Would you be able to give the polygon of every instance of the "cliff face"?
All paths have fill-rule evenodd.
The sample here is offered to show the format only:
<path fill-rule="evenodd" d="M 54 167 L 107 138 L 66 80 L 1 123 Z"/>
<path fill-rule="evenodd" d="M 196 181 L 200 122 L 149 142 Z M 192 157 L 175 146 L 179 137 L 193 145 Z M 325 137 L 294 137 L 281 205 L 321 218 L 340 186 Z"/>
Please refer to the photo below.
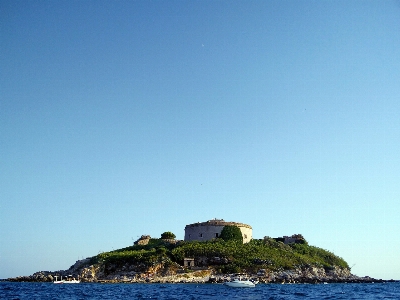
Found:
<path fill-rule="evenodd" d="M 279 283 L 299 283 L 297 282 L 306 283 L 334 282 L 346 282 L 356 280 L 356 281 L 361 279 L 351 274 L 348 269 L 343 269 L 338 267 L 334 267 L 327 271 L 327 269 L 310 266 L 310 267 L 291 269 L 293 270 L 284 270 L 276 272 L 267 272 L 260 270 L 258 274 L 261 275 L 260 281 L 268 283 L 268 282 Z"/>
<path fill-rule="evenodd" d="M 214 268 L 195 268 L 188 270 L 177 264 L 167 264 L 160 263 L 148 268 L 141 265 L 131 264 L 126 264 L 121 267 L 114 265 L 105 265 L 102 263 L 94 264 L 90 264 L 90 259 L 86 259 L 78 261 L 67 270 L 62 270 L 54 272 L 49 272 L 45 271 L 37 272 L 30 276 L 25 276 L 7 279 L 10 281 L 49 282 L 53 282 L 56 276 L 71 276 L 75 278 L 79 278 L 81 282 L 136 283 L 186 283 L 190 282 L 197 283 L 221 283 L 226 281 L 230 281 L 235 274 L 218 274 Z M 309 267 L 299 268 L 289 270 L 271 271 L 265 269 L 261 269 L 255 274 L 246 274 L 246 276 L 262 283 L 333 283 L 347 282 L 351 283 L 374 282 L 381 282 L 382 280 L 375 279 L 368 277 L 359 277 L 351 274 L 350 270 L 338 267 L 334 267 L 328 270 L 319 267 L 307 266 Z"/>

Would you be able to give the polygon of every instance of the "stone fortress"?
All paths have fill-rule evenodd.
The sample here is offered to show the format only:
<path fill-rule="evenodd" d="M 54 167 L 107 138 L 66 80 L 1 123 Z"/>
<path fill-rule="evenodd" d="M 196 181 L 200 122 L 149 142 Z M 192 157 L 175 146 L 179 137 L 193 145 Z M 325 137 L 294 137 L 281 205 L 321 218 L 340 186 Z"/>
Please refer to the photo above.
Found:
<path fill-rule="evenodd" d="M 246 224 L 233 222 L 227 222 L 222 219 L 215 219 L 204 222 L 200 222 L 191 224 L 185 226 L 185 234 L 184 241 L 206 241 L 214 239 L 219 237 L 223 228 L 228 225 L 240 227 L 239 228 L 241 231 L 243 238 L 243 243 L 247 243 L 252 240 L 252 227 Z"/>

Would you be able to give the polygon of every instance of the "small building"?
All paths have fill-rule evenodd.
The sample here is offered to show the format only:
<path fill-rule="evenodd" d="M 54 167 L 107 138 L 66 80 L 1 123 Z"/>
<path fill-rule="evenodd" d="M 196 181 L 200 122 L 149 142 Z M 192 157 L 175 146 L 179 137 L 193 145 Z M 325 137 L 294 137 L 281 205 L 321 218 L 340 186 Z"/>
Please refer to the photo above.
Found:
<path fill-rule="evenodd" d="M 219 238 L 224 226 L 230 225 L 231 226 L 237 226 L 241 231 L 243 238 L 243 243 L 248 243 L 252 238 L 252 227 L 246 224 L 234 222 L 227 222 L 222 219 L 215 219 L 204 222 L 186 225 L 185 230 L 185 234 L 184 241 L 206 241 L 214 239 Z"/>
<path fill-rule="evenodd" d="M 294 237 L 289 236 L 285 236 L 283 237 L 284 241 L 284 244 L 291 244 L 296 243 L 298 239 Z"/>
<path fill-rule="evenodd" d="M 194 259 L 195 258 L 184 258 L 184 267 L 193 267 L 195 266 Z"/>

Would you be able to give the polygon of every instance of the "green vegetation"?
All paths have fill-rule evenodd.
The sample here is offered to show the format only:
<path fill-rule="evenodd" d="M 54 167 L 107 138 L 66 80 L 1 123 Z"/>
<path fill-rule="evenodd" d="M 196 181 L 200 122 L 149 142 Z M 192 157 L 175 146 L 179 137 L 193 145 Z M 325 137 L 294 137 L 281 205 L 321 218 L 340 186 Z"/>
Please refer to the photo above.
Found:
<path fill-rule="evenodd" d="M 176 237 L 174 233 L 170 232 L 165 232 L 161 234 L 161 239 L 175 239 Z"/>
<path fill-rule="evenodd" d="M 224 226 L 219 237 L 225 241 L 236 241 L 242 243 L 243 243 L 243 237 L 240 228 L 236 226 L 231 225 L 228 225 Z"/>
<path fill-rule="evenodd" d="M 106 270 L 111 265 L 115 268 L 126 264 L 127 263 L 138 266 L 143 270 L 161 263 L 165 265 L 176 263 L 183 266 L 183 258 L 188 257 L 195 258 L 198 265 L 205 265 L 211 266 L 222 273 L 247 272 L 256 272 L 260 269 L 276 270 L 289 269 L 313 266 L 330 269 L 336 266 L 343 268 L 349 268 L 348 264 L 341 258 L 326 250 L 303 243 L 296 243 L 288 245 L 270 238 L 266 238 L 263 240 L 254 240 L 245 244 L 239 241 L 231 240 L 216 239 L 212 241 L 202 242 L 193 241 L 189 242 L 170 243 L 161 239 L 151 239 L 147 245 L 136 245 L 114 251 L 102 253 L 92 258 L 92 263 L 99 262 L 104 263 Z"/>

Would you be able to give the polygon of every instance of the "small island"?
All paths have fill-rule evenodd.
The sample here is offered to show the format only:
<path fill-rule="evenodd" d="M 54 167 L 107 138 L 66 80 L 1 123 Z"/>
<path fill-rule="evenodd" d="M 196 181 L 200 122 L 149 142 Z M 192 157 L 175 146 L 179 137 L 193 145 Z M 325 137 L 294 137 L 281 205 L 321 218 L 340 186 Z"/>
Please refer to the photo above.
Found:
<path fill-rule="evenodd" d="M 214 219 L 206 222 L 190 224 L 185 227 L 185 240 L 176 240 L 176 236 L 171 232 L 163 232 L 160 238 L 152 238 L 148 235 L 142 235 L 132 246 L 104 253 L 78 261 L 67 270 L 37 272 L 32 275 L 6 279 L 11 281 L 53 282 L 57 276 L 78 278 L 81 282 L 124 283 L 223 283 L 240 274 L 253 279 L 261 283 L 339 283 L 343 282 L 354 283 L 385 282 L 385 280 L 375 279 L 368 277 L 359 277 L 352 274 L 349 266 L 345 260 L 324 249 L 309 245 L 305 238 L 301 234 L 272 238 L 267 236 L 262 239 L 252 239 L 252 227 L 246 224 Z"/>

